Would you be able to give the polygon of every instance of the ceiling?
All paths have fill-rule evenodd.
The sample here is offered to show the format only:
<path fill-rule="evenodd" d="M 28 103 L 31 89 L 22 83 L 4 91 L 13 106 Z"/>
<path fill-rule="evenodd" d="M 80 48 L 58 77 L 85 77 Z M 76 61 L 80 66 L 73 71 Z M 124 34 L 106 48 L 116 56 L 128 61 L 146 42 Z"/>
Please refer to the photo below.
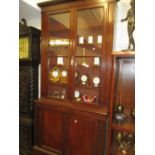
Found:
<path fill-rule="evenodd" d="M 37 3 L 39 3 L 47 1 L 53 1 L 51 0 L 21 0 L 33 7 L 39 10 L 41 9 L 37 6 Z"/>

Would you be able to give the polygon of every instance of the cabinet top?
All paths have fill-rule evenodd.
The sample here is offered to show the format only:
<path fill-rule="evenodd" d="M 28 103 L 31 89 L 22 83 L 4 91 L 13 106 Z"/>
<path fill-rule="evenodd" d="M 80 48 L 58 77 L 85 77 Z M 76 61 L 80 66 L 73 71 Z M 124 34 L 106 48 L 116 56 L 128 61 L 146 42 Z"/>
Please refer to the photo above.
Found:
<path fill-rule="evenodd" d="M 78 3 L 79 2 L 114 2 L 118 0 L 51 0 L 53 1 L 49 1 L 38 3 L 38 6 L 41 7 L 52 5 L 60 4 L 65 3 L 69 3 L 74 2 Z"/>

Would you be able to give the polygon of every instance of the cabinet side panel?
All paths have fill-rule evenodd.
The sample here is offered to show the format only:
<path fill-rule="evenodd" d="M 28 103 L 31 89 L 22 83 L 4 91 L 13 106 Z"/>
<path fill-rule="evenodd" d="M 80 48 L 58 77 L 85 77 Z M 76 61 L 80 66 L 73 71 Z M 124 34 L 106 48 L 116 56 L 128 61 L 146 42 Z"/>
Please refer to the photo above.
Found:
<path fill-rule="evenodd" d="M 115 92 L 115 104 L 123 104 L 125 110 L 126 109 L 130 109 L 134 108 L 135 100 L 135 63 L 133 58 L 120 58 L 118 59 L 117 60 L 117 64 L 118 70 L 116 72 L 117 76 L 116 81 L 117 79 L 117 84 Z"/>

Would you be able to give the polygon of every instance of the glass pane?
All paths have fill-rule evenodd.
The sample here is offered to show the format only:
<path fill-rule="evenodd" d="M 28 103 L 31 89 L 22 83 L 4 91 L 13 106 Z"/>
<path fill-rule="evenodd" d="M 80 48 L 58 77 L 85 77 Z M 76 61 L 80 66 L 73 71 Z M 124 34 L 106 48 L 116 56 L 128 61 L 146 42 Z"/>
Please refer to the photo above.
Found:
<path fill-rule="evenodd" d="M 70 13 L 65 13 L 54 14 L 49 16 L 49 41 L 48 60 L 48 76 L 47 74 L 48 80 L 48 97 L 56 98 L 61 99 L 65 99 L 69 98 L 68 93 L 68 86 L 69 68 L 69 64 L 70 36 Z"/>
<path fill-rule="evenodd" d="M 50 28 L 49 35 L 49 56 L 56 56 L 60 55 L 65 56 L 69 55 L 69 51 L 70 37 L 70 13 L 61 13 L 59 14 L 55 14 L 50 16 L 49 19 L 49 24 Z"/>
<path fill-rule="evenodd" d="M 29 58 L 29 38 L 27 37 L 21 37 L 19 40 L 19 58 L 21 59 L 25 59 Z"/>
<path fill-rule="evenodd" d="M 92 104 L 99 104 L 99 92 L 101 80 L 100 78 L 101 66 L 101 57 L 103 37 L 102 38 L 103 32 L 103 8 L 93 8 L 91 9 L 79 10 L 77 14 L 77 29 L 76 44 L 76 48 L 75 69 L 75 80 L 74 85 L 75 83 L 74 97 L 75 101 L 79 101 L 83 103 L 83 104 L 87 103 Z"/>
<path fill-rule="evenodd" d="M 48 86 L 48 97 L 60 99 L 67 99 L 68 97 L 68 91 L 67 87 L 59 85 L 51 85 L 53 86 L 49 85 Z"/>
<path fill-rule="evenodd" d="M 85 50 L 86 57 L 87 56 L 94 56 L 99 55 L 101 54 L 101 50 L 103 39 L 102 35 L 103 29 L 103 8 L 96 8 L 92 9 L 82 10 L 78 11 L 77 26 L 77 45 L 76 56 L 78 56 L 82 55 L 82 51 Z"/>
<path fill-rule="evenodd" d="M 94 58 L 86 57 L 84 60 L 80 57 L 76 57 L 75 61 L 75 65 L 76 69 L 75 72 L 75 86 L 74 97 L 76 101 L 81 101 L 84 103 L 94 104 L 98 104 L 99 100 L 99 89 L 101 80 L 100 77 L 100 65 L 98 64 L 95 65 L 94 62 Z M 76 93 L 76 91 L 79 95 L 77 98 Z M 96 57 L 95 58 L 99 58 L 97 57 Z"/>

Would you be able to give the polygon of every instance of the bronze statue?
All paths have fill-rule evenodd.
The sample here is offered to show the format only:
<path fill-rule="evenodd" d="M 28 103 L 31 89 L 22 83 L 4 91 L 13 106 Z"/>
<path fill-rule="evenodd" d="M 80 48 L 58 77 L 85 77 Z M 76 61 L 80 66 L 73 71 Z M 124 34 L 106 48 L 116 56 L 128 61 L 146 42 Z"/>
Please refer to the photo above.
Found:
<path fill-rule="evenodd" d="M 135 42 L 133 37 L 133 33 L 135 29 L 135 0 L 131 0 L 130 5 L 131 5 L 131 9 L 128 10 L 127 17 L 121 20 L 123 22 L 127 20 L 128 20 L 128 33 L 129 41 L 128 50 L 135 50 Z M 132 44 L 132 49 L 131 47 Z"/>

